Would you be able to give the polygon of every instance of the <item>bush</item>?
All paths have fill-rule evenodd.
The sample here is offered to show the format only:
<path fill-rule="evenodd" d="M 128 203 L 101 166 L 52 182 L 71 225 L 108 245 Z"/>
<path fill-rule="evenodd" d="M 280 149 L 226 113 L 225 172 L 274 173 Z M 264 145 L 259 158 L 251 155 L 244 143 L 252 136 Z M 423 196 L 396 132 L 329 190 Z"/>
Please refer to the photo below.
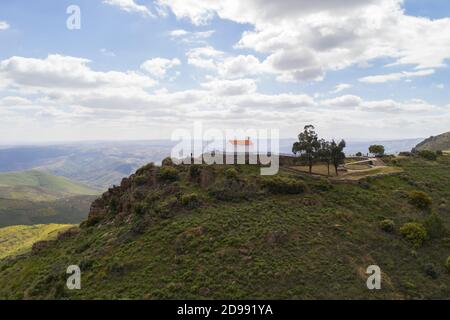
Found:
<path fill-rule="evenodd" d="M 130 231 L 135 235 L 137 235 L 144 234 L 148 226 L 147 222 L 142 218 L 140 216 L 132 220 L 132 223 Z"/>
<path fill-rule="evenodd" d="M 201 168 L 203 168 L 199 165 L 194 165 L 196 164 L 189 166 L 189 177 L 191 181 L 193 181 L 198 182 L 200 178 L 201 172 Z"/>
<path fill-rule="evenodd" d="M 393 232 L 395 228 L 395 224 L 393 220 L 387 219 L 386 219 L 380 222 L 380 228 L 384 231 L 390 233 L 392 233 Z"/>
<path fill-rule="evenodd" d="M 225 175 L 227 179 L 233 180 L 237 180 L 239 175 L 236 169 L 234 168 L 229 168 L 225 171 Z"/>
<path fill-rule="evenodd" d="M 362 153 L 361 152 L 357 152 L 356 155 L 357 157 L 361 157 L 362 155 Z"/>
<path fill-rule="evenodd" d="M 193 209 L 199 206 L 201 202 L 199 197 L 196 193 L 192 193 L 192 194 L 183 195 L 181 198 L 181 204 L 185 207 L 189 209 Z"/>
<path fill-rule="evenodd" d="M 178 171 L 174 168 L 170 167 L 162 167 L 159 171 L 157 175 L 157 176 L 160 181 L 173 182 L 178 180 L 179 179 L 179 175 Z"/>
<path fill-rule="evenodd" d="M 266 189 L 271 193 L 276 194 L 298 194 L 303 193 L 307 191 L 307 187 L 305 183 L 301 181 L 289 178 L 276 177 L 265 180 L 263 184 Z"/>
<path fill-rule="evenodd" d="M 140 202 L 136 204 L 135 204 L 133 208 L 133 210 L 135 214 L 140 216 L 144 215 L 149 212 L 149 206 L 144 202 Z"/>
<path fill-rule="evenodd" d="M 427 263 L 424 267 L 425 274 L 434 279 L 438 278 L 439 275 L 437 270 L 434 264 L 430 263 Z"/>
<path fill-rule="evenodd" d="M 450 273 L 450 257 L 449 255 L 445 264 L 445 267 L 448 273 Z"/>
<path fill-rule="evenodd" d="M 421 246 L 423 244 L 427 237 L 427 232 L 423 225 L 422 225 L 418 223 L 406 223 L 400 228 L 400 232 L 405 239 L 411 243 L 417 248 Z"/>
<path fill-rule="evenodd" d="M 150 163 L 142 167 L 136 171 L 137 176 L 138 175 L 141 175 L 147 172 L 152 170 L 155 166 L 153 162 L 151 163 Z"/>
<path fill-rule="evenodd" d="M 173 161 L 170 157 L 166 157 L 168 158 L 163 159 L 162 164 L 163 167 L 168 166 L 172 166 L 174 165 Z"/>
<path fill-rule="evenodd" d="M 141 186 L 146 184 L 148 181 L 149 180 L 147 176 L 143 175 L 139 175 L 134 178 L 134 180 L 137 186 Z"/>
<path fill-rule="evenodd" d="M 437 152 L 436 150 L 436 155 L 439 156 L 443 156 L 443 154 L 444 154 L 442 150 L 438 150 Z"/>
<path fill-rule="evenodd" d="M 435 161 L 437 158 L 437 154 L 435 152 L 427 150 L 421 150 L 423 151 L 419 151 L 418 155 L 423 158 L 430 161 Z"/>
<path fill-rule="evenodd" d="M 425 219 L 424 224 L 425 229 L 427 230 L 427 234 L 428 234 L 430 238 L 439 238 L 443 237 L 446 233 L 446 229 L 442 221 L 438 215 L 434 213 L 433 213 Z"/>
<path fill-rule="evenodd" d="M 163 201 L 156 205 L 155 210 L 160 218 L 166 219 L 174 216 L 174 212 L 178 206 L 179 204 L 178 200 L 175 196 L 171 196 Z"/>
<path fill-rule="evenodd" d="M 409 194 L 409 202 L 416 207 L 423 210 L 431 208 L 432 200 L 429 196 L 429 195 L 424 192 L 418 191 L 414 191 Z"/>
<path fill-rule="evenodd" d="M 209 190 L 209 194 L 216 199 L 222 201 L 236 201 L 247 200 L 256 196 L 258 192 L 258 188 L 255 184 L 245 183 L 243 181 L 231 180 L 225 180 L 227 181 L 217 183 Z"/>

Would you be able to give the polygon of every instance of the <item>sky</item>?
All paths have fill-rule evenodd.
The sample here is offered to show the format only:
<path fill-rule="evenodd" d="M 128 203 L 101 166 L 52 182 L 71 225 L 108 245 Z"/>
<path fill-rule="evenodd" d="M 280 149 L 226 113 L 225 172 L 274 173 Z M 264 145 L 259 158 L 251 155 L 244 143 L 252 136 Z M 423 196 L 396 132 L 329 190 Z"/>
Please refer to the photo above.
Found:
<path fill-rule="evenodd" d="M 314 124 L 321 137 L 359 140 L 384 140 L 424 137 L 450 131 L 450 2 L 446 0 L 277 0 L 57 0 L 1 0 L 0 5 L 0 143 L 96 140 L 164 139 L 180 128 L 192 128 L 195 122 L 201 122 L 206 129 L 279 129 L 281 138 L 294 138 L 306 124 Z"/>

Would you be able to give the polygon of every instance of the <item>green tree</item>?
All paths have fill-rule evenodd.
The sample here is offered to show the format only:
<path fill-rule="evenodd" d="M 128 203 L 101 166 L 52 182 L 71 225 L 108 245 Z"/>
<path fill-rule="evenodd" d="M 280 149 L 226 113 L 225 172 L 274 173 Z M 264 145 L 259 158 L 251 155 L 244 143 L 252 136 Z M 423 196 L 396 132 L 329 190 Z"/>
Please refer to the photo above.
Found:
<path fill-rule="evenodd" d="M 294 143 L 292 150 L 293 154 L 300 154 L 305 157 L 308 163 L 309 167 L 309 173 L 312 174 L 312 169 L 313 163 L 317 156 L 321 146 L 317 133 L 313 130 L 315 129 L 313 125 L 308 125 L 304 127 L 304 131 L 298 135 L 299 141 Z"/>
<path fill-rule="evenodd" d="M 321 139 L 320 142 L 321 148 L 320 146 L 319 152 L 319 156 L 321 160 L 327 163 L 328 171 L 328 176 L 330 176 L 330 172 L 331 158 L 331 143 L 323 139 Z"/>
<path fill-rule="evenodd" d="M 336 175 L 338 175 L 338 168 L 340 164 L 344 163 L 344 161 L 346 157 L 344 152 L 342 151 L 344 150 L 346 146 L 346 141 L 342 140 L 338 143 L 336 143 L 333 139 L 330 144 L 330 148 L 331 160 L 335 168 Z"/>
<path fill-rule="evenodd" d="M 375 155 L 376 156 L 383 156 L 385 152 L 385 150 L 384 146 L 380 145 L 371 145 L 369 148 L 369 152 Z"/>

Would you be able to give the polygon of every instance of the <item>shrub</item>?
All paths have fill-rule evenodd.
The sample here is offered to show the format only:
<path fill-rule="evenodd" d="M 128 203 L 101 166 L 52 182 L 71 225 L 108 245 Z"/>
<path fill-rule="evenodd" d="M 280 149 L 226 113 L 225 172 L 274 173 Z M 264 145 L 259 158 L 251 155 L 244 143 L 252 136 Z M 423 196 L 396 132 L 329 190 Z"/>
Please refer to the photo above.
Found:
<path fill-rule="evenodd" d="M 392 233 L 393 232 L 395 228 L 395 224 L 393 220 L 387 219 L 380 221 L 380 228 L 384 231 L 390 233 Z"/>
<path fill-rule="evenodd" d="M 149 212 L 149 206 L 144 202 L 140 202 L 136 204 L 135 204 L 133 208 L 134 213 L 140 216 L 144 215 Z"/>
<path fill-rule="evenodd" d="M 421 150 L 423 151 L 419 151 L 418 155 L 423 158 L 430 161 L 435 161 L 437 158 L 437 154 L 435 152 L 427 150 Z"/>
<path fill-rule="evenodd" d="M 307 187 L 305 183 L 301 181 L 289 178 L 274 177 L 276 178 L 271 178 L 264 181 L 264 186 L 270 193 L 277 194 L 298 194 L 303 193 L 307 191 Z"/>
<path fill-rule="evenodd" d="M 151 171 L 155 166 L 153 162 L 151 163 L 150 163 L 138 169 L 136 172 L 137 175 L 141 175 L 146 172 Z"/>
<path fill-rule="evenodd" d="M 445 267 L 448 273 L 450 273 L 450 257 L 449 255 L 445 264 Z"/>
<path fill-rule="evenodd" d="M 417 248 L 421 246 L 424 242 L 425 241 L 427 236 L 427 232 L 425 228 L 421 224 L 417 223 L 406 223 L 400 228 L 400 232 L 405 239 L 411 243 Z"/>
<path fill-rule="evenodd" d="M 179 175 L 178 171 L 174 168 L 170 167 L 162 167 L 159 171 L 157 175 L 157 176 L 160 181 L 173 182 L 178 180 L 179 179 Z"/>
<path fill-rule="evenodd" d="M 438 150 L 437 152 L 436 150 L 436 155 L 439 156 L 443 156 L 443 154 L 444 154 L 442 150 Z"/>
<path fill-rule="evenodd" d="M 192 193 L 192 194 L 183 195 L 181 198 L 181 204 L 185 207 L 189 209 L 193 209 L 199 206 L 201 202 L 199 197 L 196 193 Z"/>
<path fill-rule="evenodd" d="M 148 226 L 147 222 L 143 219 L 143 218 L 139 217 L 132 220 L 132 225 L 130 231 L 135 235 L 137 235 L 144 234 Z"/>
<path fill-rule="evenodd" d="M 257 195 L 259 188 L 254 184 L 244 183 L 243 181 L 231 180 L 225 180 L 227 181 L 217 183 L 209 190 L 209 194 L 216 199 L 222 201 L 236 201 L 247 200 Z"/>
<path fill-rule="evenodd" d="M 174 165 L 173 160 L 169 157 L 165 157 L 167 158 L 163 159 L 162 164 L 163 167 L 168 166 L 172 166 Z"/>
<path fill-rule="evenodd" d="M 143 175 L 139 175 L 134 178 L 134 180 L 137 186 L 141 186 L 146 184 L 148 181 L 149 180 L 147 176 Z"/>
<path fill-rule="evenodd" d="M 441 219 L 437 214 L 433 213 L 425 219 L 424 224 L 425 229 L 427 230 L 427 234 L 432 238 L 439 238 L 443 237 L 446 233 L 446 229 Z"/>
<path fill-rule="evenodd" d="M 229 168 L 225 171 L 225 175 L 227 179 L 233 180 L 237 180 L 239 175 L 236 169 L 234 168 Z"/>
<path fill-rule="evenodd" d="M 322 180 L 318 183 L 313 185 L 313 189 L 320 192 L 325 192 L 329 191 L 333 189 L 333 185 L 328 179 L 324 180 L 326 179 Z"/>
<path fill-rule="evenodd" d="M 357 157 L 361 157 L 362 155 L 362 153 L 361 152 L 357 152 L 356 155 Z"/>
<path fill-rule="evenodd" d="M 201 166 L 199 165 L 193 165 L 189 166 L 189 175 L 190 181 L 194 181 L 197 182 L 200 180 L 201 172 Z"/>
<path fill-rule="evenodd" d="M 177 208 L 178 204 L 178 199 L 174 196 L 172 196 L 161 202 L 155 207 L 155 211 L 157 212 L 159 217 L 165 219 L 172 217 L 174 214 L 174 210 Z"/>
<path fill-rule="evenodd" d="M 414 191 L 409 194 L 409 202 L 416 207 L 423 210 L 430 208 L 432 203 L 432 200 L 429 196 L 429 195 L 424 192 L 420 191 Z"/>
<path fill-rule="evenodd" d="M 434 279 L 438 278 L 439 275 L 437 270 L 434 264 L 432 263 L 427 263 L 424 267 L 425 274 Z"/>

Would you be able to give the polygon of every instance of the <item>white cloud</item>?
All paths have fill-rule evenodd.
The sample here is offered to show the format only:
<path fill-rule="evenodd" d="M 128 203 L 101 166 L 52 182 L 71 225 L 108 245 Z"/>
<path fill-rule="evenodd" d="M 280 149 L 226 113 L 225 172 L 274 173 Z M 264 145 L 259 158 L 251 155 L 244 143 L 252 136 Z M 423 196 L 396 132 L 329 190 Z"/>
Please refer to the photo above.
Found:
<path fill-rule="evenodd" d="M 335 94 L 338 93 L 339 93 L 345 90 L 352 88 L 352 85 L 350 84 L 345 83 L 341 83 L 341 84 L 336 85 L 334 89 L 331 93 Z"/>
<path fill-rule="evenodd" d="M 4 21 L 0 21 L 0 31 L 2 30 L 6 30 L 10 28 L 10 25 L 6 22 Z"/>
<path fill-rule="evenodd" d="M 177 30 L 172 30 L 169 34 L 173 37 L 181 37 L 189 34 L 191 33 L 183 29 L 175 29 Z"/>
<path fill-rule="evenodd" d="M 100 72 L 91 69 L 87 59 L 57 55 L 50 55 L 44 59 L 13 57 L 0 62 L 0 79 L 4 80 L 2 92 L 6 97 L 0 98 L 0 136 L 10 135 L 20 129 L 30 135 L 61 131 L 52 131 L 52 126 L 75 129 L 68 132 L 66 137 L 77 138 L 77 132 L 90 133 L 91 137 L 98 137 L 98 128 L 104 127 L 105 137 L 113 137 L 116 132 L 134 133 L 141 132 L 152 138 L 161 137 L 164 128 L 167 137 L 172 129 L 199 119 L 208 126 L 220 129 L 235 128 L 281 128 L 284 136 L 295 136 L 302 124 L 315 123 L 323 135 L 337 136 L 354 135 L 357 129 L 363 130 L 357 134 L 368 134 L 373 138 L 398 137 L 398 126 L 402 127 L 402 134 L 416 136 L 425 132 L 419 124 L 427 123 L 427 127 L 438 131 L 450 124 L 448 108 L 436 106 L 421 100 L 398 101 L 389 99 L 383 100 L 368 100 L 352 95 L 345 95 L 331 99 L 321 100 L 320 96 L 314 97 L 305 94 L 291 93 L 268 94 L 260 91 L 257 86 L 258 80 L 249 78 L 233 79 L 219 77 L 207 77 L 199 88 L 179 91 L 172 91 L 166 88 L 154 90 L 155 80 L 136 71 L 120 72 L 116 71 Z M 208 47 L 196 49 L 197 56 L 206 59 L 214 57 L 214 65 L 219 67 L 227 58 L 221 52 Z"/>
<path fill-rule="evenodd" d="M 119 7 L 121 10 L 132 13 L 139 13 L 145 16 L 152 17 L 154 17 L 153 13 L 149 10 L 146 6 L 137 4 L 134 0 L 103 0 L 103 3 L 110 5 Z"/>
<path fill-rule="evenodd" d="M 403 72 L 386 74 L 380 75 L 370 76 L 359 79 L 359 81 L 366 83 L 383 83 L 391 81 L 398 81 L 404 79 L 410 80 L 411 78 L 418 77 L 423 77 L 435 74 L 435 70 L 431 69 L 427 69 L 425 70 L 421 70 L 413 72 Z"/>
<path fill-rule="evenodd" d="M 216 70 L 218 65 L 218 61 L 224 58 L 224 52 L 217 50 L 210 46 L 201 47 L 190 49 L 186 54 L 189 64 L 195 66 L 199 68 Z"/>
<path fill-rule="evenodd" d="M 282 81 L 321 80 L 327 71 L 343 69 L 353 65 L 362 66 L 377 58 L 389 58 L 394 61 L 389 65 L 413 65 L 417 70 L 441 68 L 450 57 L 450 19 L 432 19 L 407 15 L 403 9 L 403 0 L 372 0 L 368 1 L 350 0 L 345 1 L 331 0 L 314 1 L 300 0 L 281 0 L 275 2 L 271 0 L 220 0 L 216 1 L 202 0 L 159 0 L 160 5 L 170 9 L 179 18 L 188 18 L 195 25 L 207 24 L 214 16 L 240 23 L 247 23 L 254 26 L 254 30 L 245 32 L 235 48 L 250 49 L 268 57 L 262 63 L 273 72 L 277 73 L 277 78 Z"/>
<path fill-rule="evenodd" d="M 254 80 L 250 79 L 241 79 L 232 81 L 230 80 L 214 79 L 210 79 L 209 81 L 202 84 L 202 87 L 207 89 L 222 96 L 237 96 L 245 94 L 251 94 L 256 92 L 257 86 Z"/>
<path fill-rule="evenodd" d="M 112 71 L 104 72 L 98 72 L 90 69 L 88 65 L 90 61 L 86 59 L 79 58 L 54 54 L 42 59 L 19 57 L 15 56 L 0 62 L 0 76 L 3 80 L 3 86 L 18 90 L 22 90 L 28 92 L 40 92 L 60 94 L 62 92 L 71 92 L 76 93 L 82 91 L 91 91 L 97 89 L 107 90 L 128 89 L 136 90 L 151 87 L 155 85 L 156 81 L 147 76 L 133 71 L 123 72 Z"/>
<path fill-rule="evenodd" d="M 173 40 L 180 40 L 184 43 L 191 44 L 206 44 L 206 39 L 210 38 L 215 32 L 215 30 L 201 31 L 192 32 L 184 30 L 185 29 L 177 29 L 169 32 L 169 34 Z"/>
<path fill-rule="evenodd" d="M 154 76 L 161 78 L 165 77 L 168 70 L 177 66 L 181 65 L 181 61 L 179 59 L 175 58 L 171 60 L 163 58 L 155 58 L 145 61 L 141 66 L 141 68 L 149 73 Z"/>
<path fill-rule="evenodd" d="M 104 56 L 109 57 L 116 57 L 116 54 L 113 52 L 105 48 L 101 48 L 103 49 L 100 49 L 100 51 Z"/>
<path fill-rule="evenodd" d="M 352 95 L 345 95 L 343 96 L 338 97 L 331 99 L 323 100 L 321 105 L 336 107 L 350 108 L 351 107 L 357 107 L 361 105 L 363 101 L 360 97 Z"/>

